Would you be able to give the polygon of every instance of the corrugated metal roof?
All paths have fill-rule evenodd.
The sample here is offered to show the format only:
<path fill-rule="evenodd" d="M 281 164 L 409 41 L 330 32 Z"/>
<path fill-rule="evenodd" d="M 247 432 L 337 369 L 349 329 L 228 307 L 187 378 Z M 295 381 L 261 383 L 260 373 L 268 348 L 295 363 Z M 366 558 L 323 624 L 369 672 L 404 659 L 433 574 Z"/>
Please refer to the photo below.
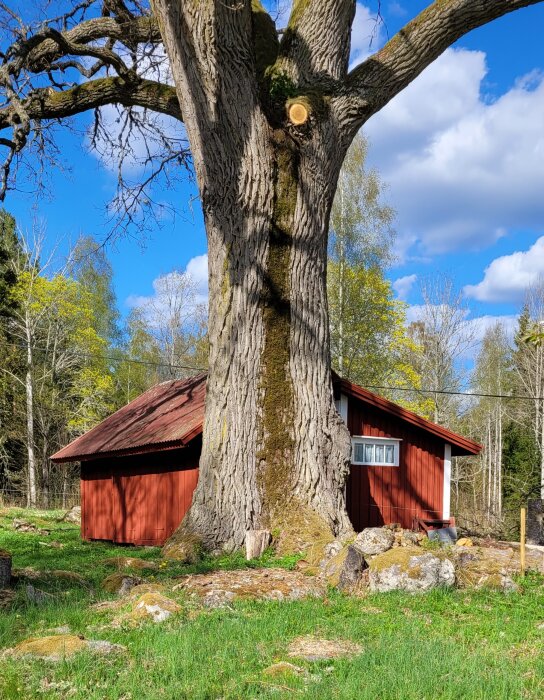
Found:
<path fill-rule="evenodd" d="M 189 379 L 165 382 L 153 387 L 123 407 L 86 433 L 76 439 L 52 456 L 53 462 L 81 461 L 110 454 L 121 455 L 175 448 L 184 445 L 201 433 L 203 424 L 206 383 L 206 373 Z"/>
<path fill-rule="evenodd" d="M 79 437 L 51 457 L 53 462 L 80 461 L 100 457 L 141 453 L 182 447 L 200 434 L 203 428 L 207 374 L 203 373 L 190 379 L 165 382 L 153 387 L 106 419 L 90 431 Z M 452 455 L 478 454 L 482 448 L 479 444 L 433 423 L 404 408 L 365 389 L 340 378 L 333 372 L 333 381 L 343 392 L 356 398 L 377 409 L 392 414 L 416 427 L 431 433 L 453 446 Z"/>
<path fill-rule="evenodd" d="M 464 437 L 430 421 L 403 407 L 361 387 L 341 378 L 337 375 L 332 379 L 339 384 L 341 392 L 358 399 L 380 410 L 384 411 L 442 439 L 453 446 L 452 455 L 457 456 L 477 455 L 482 450 L 482 446 L 470 439 Z"/>

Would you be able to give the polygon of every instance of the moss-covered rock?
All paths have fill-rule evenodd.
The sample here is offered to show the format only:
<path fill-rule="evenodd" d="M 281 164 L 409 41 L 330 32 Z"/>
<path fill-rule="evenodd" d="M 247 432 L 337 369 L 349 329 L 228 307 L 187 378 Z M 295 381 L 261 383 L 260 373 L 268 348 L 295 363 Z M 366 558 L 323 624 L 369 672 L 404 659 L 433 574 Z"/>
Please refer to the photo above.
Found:
<path fill-rule="evenodd" d="M 132 610 L 127 617 L 132 620 L 136 621 L 145 620 L 156 622 L 161 622 L 167 619 L 172 615 L 182 611 L 182 607 L 174 601 L 158 592 L 149 591 L 140 596 L 134 603 Z"/>
<path fill-rule="evenodd" d="M 143 570 L 149 569 L 150 570 L 156 570 L 158 567 L 157 563 L 153 561 L 145 560 L 135 557 L 129 557 L 120 556 L 116 557 L 113 557 L 103 560 L 103 564 L 107 566 L 112 566 L 120 570 L 124 569 Z"/>
<path fill-rule="evenodd" d="M 156 583 L 145 583 L 134 586 L 131 590 L 130 595 L 131 599 L 137 598 L 147 593 L 158 593 L 162 594 L 166 590 L 166 586 L 162 584 Z"/>
<path fill-rule="evenodd" d="M 127 651 L 124 646 L 100 640 L 88 640 L 81 636 L 65 634 L 36 638 L 30 638 L 21 642 L 13 648 L 5 650 L 3 656 L 19 658 L 29 657 L 53 661 L 59 661 L 73 656 L 77 653 L 86 650 L 102 654 L 108 654 L 114 652 Z"/>
<path fill-rule="evenodd" d="M 102 588 L 110 593 L 115 593 L 121 596 L 125 595 L 130 592 L 133 587 L 144 583 L 144 579 L 137 576 L 121 573 L 113 573 L 105 578 L 102 583 Z"/>
<path fill-rule="evenodd" d="M 507 550 L 469 546 L 454 547 L 452 555 L 455 566 L 456 579 L 458 587 L 466 588 L 502 590 L 506 592 L 514 591 L 518 588 L 512 578 L 512 573 L 518 569 L 519 564 L 512 549 Z"/>
<path fill-rule="evenodd" d="M 244 569 L 233 571 L 218 571 L 207 574 L 198 574 L 185 577 L 173 590 L 182 590 L 189 596 L 199 601 L 206 607 L 222 607 L 235 600 L 296 600 L 308 597 L 320 597 L 325 595 L 326 585 L 324 581 L 317 577 L 305 575 L 298 571 L 289 571 L 282 569 Z"/>
<path fill-rule="evenodd" d="M 369 557 L 383 553 L 392 548 L 395 541 L 395 535 L 393 531 L 387 528 L 375 527 L 369 527 L 360 532 L 355 539 L 353 545 L 364 557 Z"/>
<path fill-rule="evenodd" d="M 398 547 L 376 555 L 369 564 L 369 580 L 370 590 L 374 592 L 385 592 L 395 590 L 402 590 L 413 593 L 426 591 L 441 586 L 452 587 L 455 582 L 454 564 L 441 553 L 426 552 L 414 547 Z"/>
<path fill-rule="evenodd" d="M 202 553 L 202 540 L 198 535 L 188 532 L 180 527 L 169 539 L 164 546 L 162 550 L 162 556 L 166 559 L 174 560 L 179 562 L 192 564 L 196 563 L 200 560 Z"/>

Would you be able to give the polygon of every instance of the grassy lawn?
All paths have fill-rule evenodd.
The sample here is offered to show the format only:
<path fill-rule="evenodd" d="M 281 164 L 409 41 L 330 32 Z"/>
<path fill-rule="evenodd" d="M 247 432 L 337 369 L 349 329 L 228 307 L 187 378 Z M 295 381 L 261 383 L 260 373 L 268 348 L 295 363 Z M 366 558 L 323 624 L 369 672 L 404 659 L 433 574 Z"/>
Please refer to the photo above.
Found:
<path fill-rule="evenodd" d="M 200 612 L 178 597 L 186 612 L 159 624 L 147 623 L 136 629 L 110 628 L 108 617 L 89 608 L 93 602 L 114 598 L 100 590 L 99 583 L 112 569 L 100 563 L 107 557 L 125 555 L 158 560 L 159 550 L 148 548 L 127 548 L 98 543 L 82 543 L 74 525 L 56 522 L 56 513 L 0 512 L 0 546 L 14 553 L 14 567 L 72 570 L 86 577 L 88 588 L 68 582 L 35 583 L 55 596 L 51 603 L 39 606 L 28 604 L 21 589 L 13 609 L 0 611 L 0 648 L 11 646 L 24 638 L 46 634 L 47 629 L 68 625 L 74 633 L 126 645 L 128 654 L 104 657 L 84 653 L 59 663 L 8 659 L 0 660 L 0 699 L 71 698 L 110 700 L 222 700 L 241 698 L 303 698 L 359 700 L 490 700 L 544 697 L 544 625 L 544 591 L 542 578 L 529 577 L 522 583 L 522 592 L 508 595 L 488 592 L 438 591 L 419 597 L 396 594 L 373 595 L 362 599 L 350 598 L 331 592 L 327 599 L 285 603 L 238 603 L 227 609 Z M 325 662 L 293 662 L 307 670 L 305 675 L 272 677 L 262 673 L 270 664 L 287 659 L 287 646 L 295 637 L 308 634 L 360 642 L 364 651 L 354 658 Z M 197 567 L 170 565 L 144 577 L 165 581 L 191 571 L 244 566 L 241 556 L 204 561 Z M 16 514 L 52 531 L 50 535 L 19 534 L 12 530 L 11 521 Z M 260 565 L 292 565 L 292 560 L 275 561 L 270 555 Z M 62 548 L 48 547 L 42 543 L 61 542 Z"/>

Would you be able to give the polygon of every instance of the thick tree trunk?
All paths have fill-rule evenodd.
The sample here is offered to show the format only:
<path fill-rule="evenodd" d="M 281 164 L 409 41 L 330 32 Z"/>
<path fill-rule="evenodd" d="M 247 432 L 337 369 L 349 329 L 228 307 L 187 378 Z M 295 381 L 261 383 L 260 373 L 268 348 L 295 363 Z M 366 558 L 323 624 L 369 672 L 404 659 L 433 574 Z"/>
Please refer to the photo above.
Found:
<path fill-rule="evenodd" d="M 350 453 L 349 435 L 336 410 L 332 393 L 326 282 L 326 264 L 329 215 L 340 166 L 348 143 L 338 143 L 333 124 L 322 109 L 310 126 L 297 130 L 286 124 L 284 106 L 280 114 L 262 107 L 252 59 L 253 46 L 238 43 L 253 33 L 238 26 L 252 21 L 241 5 L 211 4 L 209 12 L 201 5 L 192 7 L 160 1 L 153 4 L 168 51 L 194 159 L 207 231 L 209 267 L 209 332 L 210 350 L 205 421 L 199 480 L 190 511 L 164 551 L 169 555 L 184 555 L 187 544 L 199 539 L 208 550 L 241 548 L 249 530 L 269 529 L 284 550 L 302 549 L 318 538 L 324 539 L 351 531 L 343 494 Z"/>

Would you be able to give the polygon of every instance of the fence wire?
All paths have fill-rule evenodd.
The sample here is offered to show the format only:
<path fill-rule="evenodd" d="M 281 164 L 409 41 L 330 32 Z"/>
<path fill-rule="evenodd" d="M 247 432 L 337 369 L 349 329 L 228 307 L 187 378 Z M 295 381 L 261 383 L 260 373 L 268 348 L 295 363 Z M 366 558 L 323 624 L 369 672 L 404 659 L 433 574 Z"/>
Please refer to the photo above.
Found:
<path fill-rule="evenodd" d="M 4 488 L 0 488 L 0 507 L 5 507 L 34 508 L 42 510 L 53 509 L 69 509 L 75 505 L 80 505 L 80 491 L 78 487 L 73 487 L 65 491 L 52 491 L 47 493 L 41 492 L 37 493 L 35 503 L 30 503 L 26 489 Z"/>

